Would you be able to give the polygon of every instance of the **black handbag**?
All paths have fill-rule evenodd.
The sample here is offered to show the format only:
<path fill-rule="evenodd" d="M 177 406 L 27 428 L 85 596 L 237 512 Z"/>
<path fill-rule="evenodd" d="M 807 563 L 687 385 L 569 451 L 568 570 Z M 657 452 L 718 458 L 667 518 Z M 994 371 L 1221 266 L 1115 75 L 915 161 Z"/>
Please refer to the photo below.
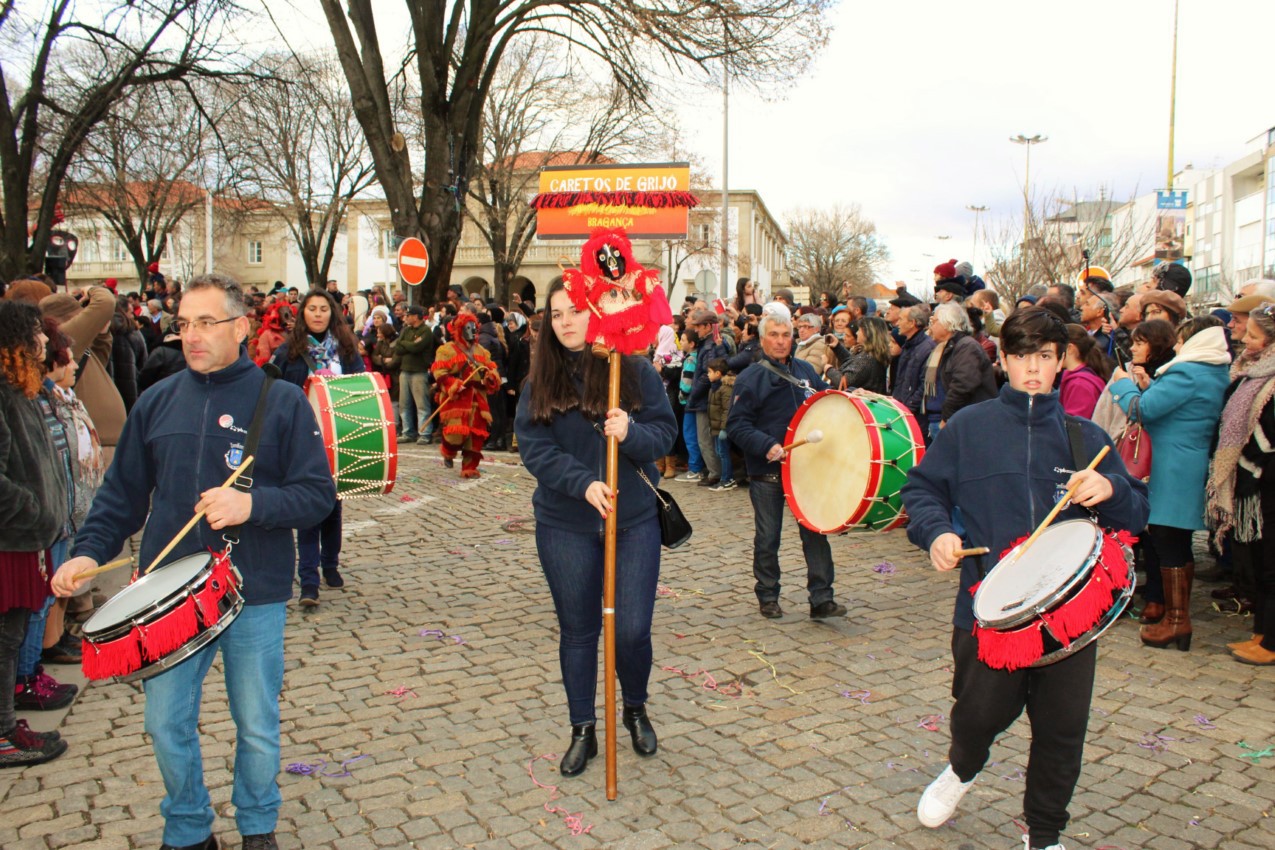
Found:
<path fill-rule="evenodd" d="M 692 535 L 693 529 L 690 523 L 671 494 L 654 486 L 641 468 L 634 464 L 641 479 L 654 492 L 657 502 L 662 545 L 671 549 L 677 548 L 687 542 Z"/>

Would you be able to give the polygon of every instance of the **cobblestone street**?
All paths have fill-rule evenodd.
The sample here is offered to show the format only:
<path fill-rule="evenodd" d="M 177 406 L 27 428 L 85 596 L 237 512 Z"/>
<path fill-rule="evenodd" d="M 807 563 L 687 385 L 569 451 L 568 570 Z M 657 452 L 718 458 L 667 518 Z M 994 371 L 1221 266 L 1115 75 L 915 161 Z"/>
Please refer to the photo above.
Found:
<path fill-rule="evenodd" d="M 282 848 L 622 848 L 707 847 L 1019 848 L 1027 722 L 1024 718 L 996 745 L 991 762 L 949 826 L 928 831 L 914 817 L 918 794 L 946 763 L 950 619 L 956 576 L 936 574 L 900 531 L 883 536 L 852 534 L 833 538 L 838 599 L 850 608 L 849 619 L 822 623 L 809 620 L 798 536 L 790 515 L 785 526 L 783 620 L 761 619 L 751 590 L 752 513 L 746 490 L 718 493 L 683 484 L 669 484 L 696 527 L 692 544 L 665 555 L 654 624 L 655 658 L 649 711 L 661 738 L 658 756 L 639 760 L 620 729 L 619 800 L 605 801 L 601 754 L 581 777 L 559 781 L 555 761 L 569 735 L 557 664 L 555 616 L 537 561 L 530 521 L 533 480 L 509 455 L 498 455 L 479 481 L 464 482 L 425 445 L 403 451 L 394 495 L 345 505 L 344 591 L 322 590 L 321 605 L 310 614 L 290 604 L 281 766 L 309 765 L 311 774 L 281 773 L 284 801 L 278 831 Z M 1222 645 L 1248 635 L 1247 622 L 1207 607 L 1209 584 L 1194 593 L 1195 639 L 1190 653 L 1141 648 L 1134 620 L 1126 618 L 1103 638 L 1086 757 L 1064 845 L 1074 848 L 1271 848 L 1275 843 L 1270 811 L 1275 796 L 1275 671 L 1233 663 Z M 142 726 L 142 695 L 135 685 L 90 684 L 59 725 L 70 751 L 48 765 L 0 774 L 0 846 L 8 850 L 159 848 L 162 785 Z M 206 682 L 202 723 L 205 767 L 225 847 L 239 848 L 230 802 L 233 732 L 218 663 Z"/>

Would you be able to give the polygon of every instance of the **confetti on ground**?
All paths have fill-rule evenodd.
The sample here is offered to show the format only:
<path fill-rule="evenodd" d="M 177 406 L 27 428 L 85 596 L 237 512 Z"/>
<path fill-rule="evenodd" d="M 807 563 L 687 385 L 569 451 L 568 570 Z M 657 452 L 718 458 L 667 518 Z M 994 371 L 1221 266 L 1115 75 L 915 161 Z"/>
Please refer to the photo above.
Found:
<path fill-rule="evenodd" d="M 928 731 L 935 732 L 939 731 L 940 725 L 946 721 L 946 716 L 941 714 L 934 714 L 923 717 L 917 724 L 917 728 L 924 729 Z"/>
<path fill-rule="evenodd" d="M 840 692 L 841 696 L 850 699 L 857 699 L 864 705 L 870 704 L 871 691 L 866 690 L 844 690 Z"/>
<path fill-rule="evenodd" d="M 508 539 L 496 540 L 493 545 L 512 545 L 515 541 Z"/>
<path fill-rule="evenodd" d="M 441 642 L 450 641 L 457 645 L 466 645 L 466 641 L 459 635 L 447 635 L 443 630 L 437 629 L 423 629 L 419 632 L 419 636 L 433 638 Z"/>
<path fill-rule="evenodd" d="M 418 696 L 415 691 L 405 685 L 403 685 L 395 689 L 384 692 L 384 695 L 394 696 L 400 699 L 411 697 L 412 698 L 417 698 Z"/>
<path fill-rule="evenodd" d="M 337 770 L 330 771 L 326 769 L 329 762 L 325 759 L 321 759 L 317 762 L 311 763 L 291 763 L 286 768 L 286 772 L 295 775 L 334 778 L 348 777 L 353 775 L 347 767 L 370 756 L 364 755 L 359 755 L 334 765 Z"/>
<path fill-rule="evenodd" d="M 1204 714 L 1195 714 L 1194 721 L 1201 729 L 1210 730 L 1217 729 L 1217 726 L 1210 721 Z"/>
<path fill-rule="evenodd" d="M 1013 773 L 1006 774 L 1000 777 L 1003 780 L 1025 782 L 1025 772 L 1020 768 L 1015 768 Z"/>
<path fill-rule="evenodd" d="M 683 595 L 690 595 L 705 596 L 704 592 L 700 589 L 695 589 L 683 590 L 664 585 L 657 585 L 657 597 L 671 598 L 679 601 Z"/>
<path fill-rule="evenodd" d="M 895 567 L 890 561 L 884 561 L 877 564 L 873 567 L 873 572 L 885 576 L 895 575 L 896 569 Z"/>
<path fill-rule="evenodd" d="M 703 677 L 703 681 L 699 683 L 703 690 L 711 691 L 728 698 L 736 699 L 748 695 L 740 681 L 736 680 L 723 684 L 719 684 L 711 673 L 702 668 L 692 674 L 678 667 L 663 666 L 661 670 L 674 673 L 687 681 L 695 682 L 698 677 Z"/>
<path fill-rule="evenodd" d="M 1262 750 L 1257 750 L 1246 742 L 1242 741 L 1237 744 L 1242 749 L 1250 751 L 1239 755 L 1240 758 L 1247 759 L 1251 759 L 1254 763 L 1258 763 L 1263 758 L 1275 756 L 1275 750 L 1269 746 Z"/>
<path fill-rule="evenodd" d="M 758 650 L 749 650 L 749 654 L 761 661 L 772 673 L 772 677 L 776 684 L 788 691 L 794 695 L 800 695 L 804 693 L 793 688 L 779 681 L 776 668 L 769 660 L 766 656 L 766 651 L 765 646 L 754 640 L 750 639 L 744 639 L 743 643 L 756 644 L 761 648 Z"/>
<path fill-rule="evenodd" d="M 1158 754 L 1167 751 L 1169 743 L 1177 740 L 1176 738 L 1165 736 L 1158 733 L 1148 732 L 1143 735 L 1142 740 L 1137 744 L 1141 748 L 1146 749 Z"/>
<path fill-rule="evenodd" d="M 417 499 L 410 495 L 402 495 L 399 500 L 402 503 L 408 503 L 417 501 Z"/>
<path fill-rule="evenodd" d="M 537 760 L 556 761 L 557 754 L 549 753 L 532 758 L 529 762 L 527 768 L 530 778 L 536 787 L 550 791 L 550 797 L 544 804 L 544 808 L 547 812 L 561 816 L 564 824 L 573 836 L 578 836 L 592 832 L 593 824 L 584 824 L 583 813 L 572 813 L 560 807 L 551 805 L 559 796 L 559 786 L 542 783 L 534 775 L 534 765 Z"/>

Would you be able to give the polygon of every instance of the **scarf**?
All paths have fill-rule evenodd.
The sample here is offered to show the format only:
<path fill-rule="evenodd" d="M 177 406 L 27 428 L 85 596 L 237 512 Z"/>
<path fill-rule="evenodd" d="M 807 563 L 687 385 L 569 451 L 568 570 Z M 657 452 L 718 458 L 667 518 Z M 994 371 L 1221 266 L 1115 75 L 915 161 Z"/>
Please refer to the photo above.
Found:
<path fill-rule="evenodd" d="M 1261 538 L 1261 519 L 1260 494 L 1245 495 L 1236 502 L 1236 482 L 1242 450 L 1254 434 L 1262 409 L 1275 395 L 1275 345 L 1271 345 L 1254 355 L 1244 351 L 1231 367 L 1231 380 L 1240 382 L 1228 400 L 1221 415 L 1218 444 L 1206 492 L 1207 499 L 1206 516 L 1220 535 L 1233 528 L 1237 542 L 1249 542 Z"/>
<path fill-rule="evenodd" d="M 1225 339 L 1225 335 L 1221 327 L 1211 327 L 1200 331 L 1187 340 L 1175 357 L 1157 369 L 1154 373 L 1156 377 L 1162 376 L 1176 364 L 1192 362 L 1210 365 L 1222 365 L 1231 363 L 1231 355 Z"/>
<path fill-rule="evenodd" d="M 950 336 L 947 340 L 937 343 L 928 358 L 925 369 L 924 386 L 924 399 L 935 398 L 937 394 L 938 370 L 941 359 L 946 346 L 951 339 Z"/>
<path fill-rule="evenodd" d="M 307 337 L 308 352 L 314 363 L 314 369 L 315 373 L 326 371 L 340 373 L 340 365 L 335 337 L 331 332 L 325 332 L 322 339 L 318 339 L 312 334 Z M 337 368 L 332 368 L 335 362 Z"/>

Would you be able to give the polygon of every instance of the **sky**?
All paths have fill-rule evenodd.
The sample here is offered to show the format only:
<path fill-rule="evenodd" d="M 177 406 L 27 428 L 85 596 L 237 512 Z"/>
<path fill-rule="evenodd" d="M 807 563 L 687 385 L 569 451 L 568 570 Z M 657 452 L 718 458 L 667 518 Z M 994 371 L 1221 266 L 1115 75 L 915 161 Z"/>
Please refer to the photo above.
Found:
<path fill-rule="evenodd" d="M 1021 227 L 1025 147 L 1008 142 L 1016 134 L 1048 136 L 1048 141 L 1031 148 L 1032 196 L 1096 198 L 1101 190 L 1121 200 L 1164 187 L 1168 163 L 1173 0 L 1072 0 L 1066 4 L 997 0 L 895 0 L 891 2 L 842 1 L 831 13 L 832 37 L 807 74 L 781 92 L 760 96 L 734 92 L 730 106 L 729 187 L 757 190 L 780 223 L 796 208 L 858 203 L 893 255 L 881 275 L 882 282 L 907 281 L 914 292 L 929 288 L 933 266 L 950 258 L 972 259 L 980 273 L 988 261 L 986 233 Z M 1180 0 L 1174 165 L 1219 168 L 1255 147 L 1251 141 L 1275 124 L 1271 39 L 1275 29 L 1275 3 L 1268 0 Z M 687 81 L 679 101 L 666 107 L 719 185 L 722 162 L 722 101 L 720 91 Z M 290 0 L 288 32 L 298 48 L 331 43 L 321 11 L 315 0 Z M 393 26 L 406 23 L 400 2 L 377 0 L 382 42 L 388 46 Z M 979 249 L 974 252 L 974 215 L 967 205 L 990 207 L 980 218 Z"/>

